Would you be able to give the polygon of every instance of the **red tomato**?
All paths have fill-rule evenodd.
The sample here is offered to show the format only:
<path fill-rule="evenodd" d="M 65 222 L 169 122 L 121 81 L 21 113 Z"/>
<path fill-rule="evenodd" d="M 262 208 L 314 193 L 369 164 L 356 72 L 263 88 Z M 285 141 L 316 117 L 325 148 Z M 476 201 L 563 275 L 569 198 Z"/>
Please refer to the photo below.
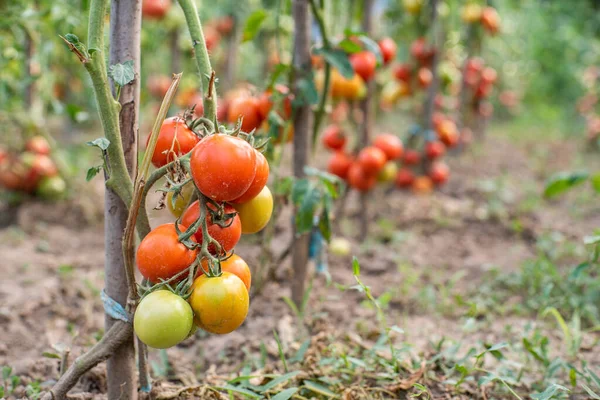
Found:
<path fill-rule="evenodd" d="M 419 163 L 420 161 L 420 153 L 414 150 L 409 149 L 404 152 L 403 163 L 406 165 L 415 165 Z"/>
<path fill-rule="evenodd" d="M 186 154 L 193 149 L 195 145 L 199 142 L 199 138 L 194 133 L 186 124 L 184 120 L 178 117 L 171 117 L 164 120 L 162 124 L 152 158 L 152 162 L 155 167 L 159 168 L 167 164 L 175 159 L 175 155 L 178 157 Z M 147 145 L 149 141 L 150 136 L 148 136 Z"/>
<path fill-rule="evenodd" d="M 410 65 L 406 63 L 402 63 L 404 64 L 399 64 L 394 67 L 393 73 L 395 78 L 403 82 L 409 82 L 411 78 L 411 71 L 412 69 Z"/>
<path fill-rule="evenodd" d="M 437 185 L 441 185 L 445 183 L 448 179 L 449 175 L 449 167 L 445 164 L 441 162 L 436 162 L 431 165 L 429 172 L 429 176 L 433 182 Z"/>
<path fill-rule="evenodd" d="M 495 69 L 490 67 L 485 67 L 487 68 L 484 68 L 481 74 L 481 80 L 484 82 L 491 84 L 495 83 L 497 79 L 497 73 Z"/>
<path fill-rule="evenodd" d="M 240 97 L 233 99 L 229 105 L 228 112 L 228 120 L 232 123 L 236 123 L 240 117 L 243 118 L 242 123 L 242 130 L 246 132 L 250 132 L 260 126 L 262 122 L 262 118 L 259 111 L 259 102 L 256 98 L 248 96 L 249 97 Z"/>
<path fill-rule="evenodd" d="M 147 18 L 156 19 L 162 19 L 167 13 L 171 5 L 171 0 L 143 0 L 142 7 L 142 15 Z"/>
<path fill-rule="evenodd" d="M 410 51 L 412 56 L 422 65 L 428 65 L 431 61 L 435 51 L 433 48 L 429 48 L 424 38 L 419 38 L 414 41 L 411 45 Z"/>
<path fill-rule="evenodd" d="M 378 147 L 371 146 L 365 148 L 360 151 L 358 155 L 357 162 L 360 166 L 365 175 L 370 175 L 377 174 L 381 170 L 385 164 L 387 160 L 386 154 Z"/>
<path fill-rule="evenodd" d="M 445 151 L 446 148 L 444 144 L 438 141 L 431 141 L 426 144 L 425 148 L 425 152 L 428 158 L 431 159 L 436 159 L 444 155 Z"/>
<path fill-rule="evenodd" d="M 225 35 L 225 36 L 230 34 L 233 28 L 234 24 L 234 20 L 232 16 L 225 16 L 218 19 L 217 20 L 215 25 L 217 30 L 221 35 Z"/>
<path fill-rule="evenodd" d="M 205 26 L 203 31 L 205 40 L 205 43 L 208 51 L 210 51 L 216 47 L 220 41 L 221 37 L 218 31 L 214 28 L 210 26 Z"/>
<path fill-rule="evenodd" d="M 262 190 L 265 186 L 268 180 L 270 168 L 268 162 L 266 158 L 263 154 L 256 150 L 256 173 L 255 177 L 250 186 L 242 196 L 231 202 L 234 203 L 244 203 L 256 197 Z"/>
<path fill-rule="evenodd" d="M 397 50 L 397 45 L 391 38 L 388 37 L 381 39 L 378 43 L 379 48 L 382 55 L 384 65 L 387 64 L 391 61 L 395 59 Z"/>
<path fill-rule="evenodd" d="M 217 120 L 220 121 L 226 121 L 228 116 L 229 108 L 229 102 L 228 100 L 224 98 L 220 98 L 219 100 L 218 98 L 217 115 Z"/>
<path fill-rule="evenodd" d="M 493 89 L 493 85 L 489 83 L 482 80 L 478 86 L 476 90 L 475 95 L 477 98 L 485 98 L 489 97 Z"/>
<path fill-rule="evenodd" d="M 337 176 L 343 179 L 346 179 L 348 175 L 348 172 L 353 162 L 352 157 L 348 155 L 341 151 L 335 151 L 331 157 L 328 163 L 328 172 Z"/>
<path fill-rule="evenodd" d="M 333 150 L 339 150 L 343 149 L 347 141 L 347 139 L 344 133 L 339 125 L 332 124 L 325 128 L 322 138 L 322 142 L 324 146 L 328 149 Z"/>
<path fill-rule="evenodd" d="M 458 129 L 455 123 L 451 119 L 446 119 L 439 125 L 437 131 L 439 139 L 448 147 L 452 147 L 458 143 L 459 135 Z"/>
<path fill-rule="evenodd" d="M 423 67 L 418 70 L 417 77 L 417 78 L 419 85 L 423 88 L 427 88 L 431 83 L 433 79 L 433 75 L 430 69 L 426 67 Z"/>
<path fill-rule="evenodd" d="M 232 201 L 242 196 L 249 188 L 253 182 L 256 175 L 256 151 L 251 145 L 241 138 L 222 134 L 214 134 L 203 139 L 193 150 L 190 165 L 192 176 L 197 188 L 208 197 L 218 202 Z"/>
<path fill-rule="evenodd" d="M 266 119 L 273 106 L 272 95 L 272 90 L 268 90 L 263 92 L 257 100 L 258 110 L 260 116 L 263 120 Z M 275 88 L 280 94 L 286 96 L 283 100 L 283 113 L 279 112 L 280 116 L 285 119 L 289 119 L 292 113 L 292 109 L 291 98 L 289 88 L 280 84 L 276 84 Z"/>
<path fill-rule="evenodd" d="M 349 55 L 349 60 L 355 72 L 366 82 L 370 80 L 374 76 L 377 63 L 377 59 L 375 55 L 368 51 L 363 51 Z"/>
<path fill-rule="evenodd" d="M 158 226 L 154 229 L 143 239 L 138 248 L 136 260 L 139 271 L 146 278 L 155 283 L 168 279 L 183 271 L 193 263 L 197 255 L 198 250 L 190 250 L 178 241 L 178 235 L 176 231 L 174 223 L 169 223 Z M 181 232 L 185 231 L 186 225 L 178 225 Z M 181 279 L 183 279 L 185 274 L 182 274 Z M 195 241 L 192 237 L 191 241 Z"/>
<path fill-rule="evenodd" d="M 403 146 L 402 142 L 400 138 L 392 134 L 381 134 L 376 137 L 374 141 L 374 146 L 378 148 L 384 152 L 388 161 L 399 159 L 403 153 Z"/>
<path fill-rule="evenodd" d="M 426 194 L 430 193 L 433 189 L 434 186 L 432 180 L 427 176 L 420 176 L 415 178 L 411 186 L 412 189 L 415 193 L 420 194 Z"/>
<path fill-rule="evenodd" d="M 492 7 L 487 6 L 483 10 L 481 16 L 481 22 L 484 28 L 489 31 L 492 35 L 496 34 L 499 30 L 500 26 L 500 18 L 497 11 Z"/>
<path fill-rule="evenodd" d="M 414 176 L 413 172 L 409 169 L 405 168 L 401 168 L 398 172 L 395 179 L 395 183 L 397 187 L 402 188 L 406 188 L 411 186 L 414 180 Z"/>
<path fill-rule="evenodd" d="M 50 146 L 47 140 L 42 136 L 36 136 L 26 141 L 25 145 L 25 149 L 33 153 L 43 155 L 49 155 L 51 150 Z"/>
<path fill-rule="evenodd" d="M 216 210 L 215 206 L 207 202 L 207 226 L 209 235 L 221 245 L 223 251 L 228 252 L 234 248 L 241 236 L 241 221 L 233 206 L 226 204 L 224 210 L 224 214 L 235 214 L 235 216 L 224 221 L 225 228 L 213 223 L 212 215 L 208 209 Z M 191 226 L 200 216 L 200 205 L 199 201 L 194 201 L 182 215 L 181 223 L 186 226 Z M 200 227 L 195 234 L 195 238 L 200 245 L 203 240 L 203 235 Z M 216 254 L 217 249 L 211 244 L 208 248 L 211 254 Z"/>
<path fill-rule="evenodd" d="M 377 180 L 377 175 L 370 175 L 365 173 L 359 163 L 353 163 L 350 168 L 348 172 L 348 182 L 351 187 L 361 192 L 365 192 L 371 189 L 376 184 Z"/>

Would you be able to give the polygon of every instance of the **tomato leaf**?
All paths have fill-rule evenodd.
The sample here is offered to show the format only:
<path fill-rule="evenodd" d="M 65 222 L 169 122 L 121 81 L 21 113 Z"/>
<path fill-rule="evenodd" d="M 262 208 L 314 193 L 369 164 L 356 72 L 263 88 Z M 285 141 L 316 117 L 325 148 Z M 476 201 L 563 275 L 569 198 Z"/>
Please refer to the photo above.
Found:
<path fill-rule="evenodd" d="M 337 69 L 345 78 L 350 79 L 354 76 L 354 71 L 346 53 L 342 50 L 338 49 L 332 49 L 318 48 L 314 51 L 316 55 L 322 55 L 325 60 L 333 67 Z"/>
<path fill-rule="evenodd" d="M 292 189 L 292 201 L 296 206 L 300 205 L 303 199 L 306 194 L 312 186 L 312 184 L 307 178 L 303 178 L 298 180 L 294 181 Z"/>
<path fill-rule="evenodd" d="M 98 138 L 92 141 L 87 142 L 86 144 L 90 146 L 94 146 L 99 148 L 103 151 L 106 151 L 110 144 L 110 142 L 108 139 L 101 137 L 103 138 Z"/>
<path fill-rule="evenodd" d="M 582 172 L 566 172 L 560 173 L 554 176 L 547 182 L 544 194 L 545 197 L 550 198 L 554 197 L 582 183 L 589 178 L 589 174 L 583 170 Z"/>
<path fill-rule="evenodd" d="M 252 40 L 256 36 L 259 31 L 262 24 L 268 15 L 267 11 L 261 9 L 254 12 L 250 15 L 246 21 L 246 25 L 245 25 L 242 38 L 242 42 L 246 42 Z"/>
<path fill-rule="evenodd" d="M 294 106 L 301 106 L 306 104 L 311 105 L 317 104 L 319 97 L 312 74 L 311 76 L 305 77 L 298 80 L 297 85 L 298 95 L 292 102 Z"/>
<path fill-rule="evenodd" d="M 353 41 L 347 38 L 344 38 L 338 45 L 339 47 L 347 53 L 356 53 L 360 51 L 361 51 L 361 46 Z"/>
<path fill-rule="evenodd" d="M 43 351 L 42 356 L 46 358 L 61 359 L 61 356 L 55 353 L 48 352 L 44 352 Z"/>
<path fill-rule="evenodd" d="M 368 36 L 366 35 L 359 35 L 358 37 L 359 39 L 363 44 L 366 49 L 367 50 L 375 55 L 377 59 L 377 64 L 380 65 L 384 62 L 383 61 L 382 56 L 380 51 L 379 46 L 375 41 Z"/>
<path fill-rule="evenodd" d="M 92 180 L 103 168 L 102 164 L 98 166 L 95 166 L 88 169 L 86 176 L 86 181 L 88 182 Z"/>
<path fill-rule="evenodd" d="M 305 195 L 299 208 L 297 212 L 296 219 L 296 225 L 298 233 L 304 233 L 312 231 L 315 211 L 321 199 L 321 192 L 311 185 L 309 191 Z"/>
<path fill-rule="evenodd" d="M 274 85 L 279 77 L 284 73 L 289 70 L 290 66 L 287 64 L 282 64 L 280 63 L 275 66 L 273 71 L 270 77 L 269 83 L 267 87 L 272 89 Z"/>
<path fill-rule="evenodd" d="M 280 392 L 276 395 L 272 397 L 271 396 L 271 400 L 287 400 L 291 398 L 292 396 L 298 392 L 299 388 L 295 387 L 291 387 L 284 390 Z"/>
<path fill-rule="evenodd" d="M 108 74 L 113 80 L 116 84 L 122 87 L 132 82 L 135 78 L 134 65 L 133 60 L 128 60 L 123 63 L 114 64 L 109 67 Z"/>
<path fill-rule="evenodd" d="M 327 242 L 329 242 L 331 238 L 331 225 L 329 208 L 327 204 L 328 203 L 325 203 L 319 220 L 319 227 L 320 231 Z"/>
<path fill-rule="evenodd" d="M 284 177 L 274 183 L 274 188 L 273 190 L 274 194 L 287 196 L 291 193 L 294 182 L 294 181 L 293 177 Z"/>

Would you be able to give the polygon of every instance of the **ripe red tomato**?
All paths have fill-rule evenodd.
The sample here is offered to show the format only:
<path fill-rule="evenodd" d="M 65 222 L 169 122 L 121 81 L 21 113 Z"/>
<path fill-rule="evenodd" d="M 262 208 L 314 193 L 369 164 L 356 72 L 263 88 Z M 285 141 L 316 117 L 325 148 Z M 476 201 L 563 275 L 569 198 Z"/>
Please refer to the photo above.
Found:
<path fill-rule="evenodd" d="M 445 151 L 446 148 L 444 144 L 438 141 L 431 141 L 426 144 L 425 148 L 425 152 L 428 158 L 431 159 L 436 159 L 444 155 Z"/>
<path fill-rule="evenodd" d="M 147 18 L 156 19 L 162 19 L 167 13 L 171 5 L 171 0 L 143 0 L 142 7 L 142 15 Z"/>
<path fill-rule="evenodd" d="M 372 53 L 368 51 L 363 51 L 349 55 L 349 60 L 356 74 L 357 74 L 366 82 L 370 80 L 374 75 L 377 64 L 377 60 L 376 56 Z"/>
<path fill-rule="evenodd" d="M 335 151 L 331 157 L 328 163 L 328 172 L 329 172 L 343 179 L 346 179 L 348 175 L 348 172 L 353 162 L 352 157 L 341 151 Z"/>
<path fill-rule="evenodd" d="M 409 82 L 411 78 L 411 71 L 412 69 L 410 65 L 406 63 L 402 63 L 395 66 L 393 72 L 395 78 L 403 82 Z"/>
<path fill-rule="evenodd" d="M 220 34 L 225 36 L 230 34 L 233 28 L 234 24 L 234 20 L 232 16 L 224 16 L 222 17 L 217 19 L 215 25 L 215 26 L 217 30 Z"/>
<path fill-rule="evenodd" d="M 218 202 L 233 201 L 243 195 L 251 186 L 256 175 L 257 166 L 255 149 L 243 139 L 224 134 L 215 134 L 204 138 L 194 149 L 191 158 L 190 166 L 193 179 L 198 189 L 208 197 Z"/>
<path fill-rule="evenodd" d="M 3 187 L 8 190 L 17 190 L 21 188 L 24 178 L 13 166 L 7 163 L 0 167 L 0 187 Z"/>
<path fill-rule="evenodd" d="M 397 45 L 391 38 L 388 37 L 381 39 L 378 43 L 379 48 L 382 55 L 384 65 L 387 64 L 391 61 L 395 59 L 397 50 Z"/>
<path fill-rule="evenodd" d="M 497 73 L 495 69 L 491 67 L 485 67 L 482 72 L 481 75 L 481 80 L 484 82 L 491 84 L 495 83 L 497 79 Z"/>
<path fill-rule="evenodd" d="M 458 143 L 459 137 L 459 132 L 455 122 L 449 119 L 447 119 L 439 124 L 437 131 L 439 139 L 448 147 L 452 147 Z"/>
<path fill-rule="evenodd" d="M 232 254 L 225 260 L 221 262 L 221 272 L 228 272 L 240 278 L 246 287 L 249 292 L 251 285 L 251 272 L 248 265 L 241 257 L 236 254 Z M 203 268 L 198 270 L 198 277 L 204 273 L 204 270 L 208 271 L 208 263 L 206 259 L 202 259 L 201 263 Z"/>
<path fill-rule="evenodd" d="M 155 167 L 159 168 L 174 160 L 176 155 L 178 157 L 190 152 L 200 140 L 186 124 L 184 120 L 178 117 L 171 117 L 164 120 L 160 130 L 152 158 L 152 162 Z M 147 145 L 149 141 L 150 136 L 148 136 Z"/>
<path fill-rule="evenodd" d="M 226 228 L 213 223 L 212 214 L 207 210 L 207 227 L 209 235 L 221 245 L 223 251 L 228 252 L 232 250 L 238 242 L 241 236 L 242 231 L 242 227 L 240 218 L 233 206 L 226 204 L 223 210 L 225 214 L 235 214 L 235 216 L 224 221 Z M 191 226 L 200 216 L 200 206 L 199 201 L 194 201 L 182 215 L 181 223 L 186 226 Z M 203 240 L 203 235 L 200 227 L 194 235 L 197 242 L 201 244 Z M 211 254 L 216 254 L 217 250 L 214 245 L 210 244 L 208 248 Z M 211 203 L 207 203 L 207 208 L 212 210 L 216 210 L 215 206 Z"/>
<path fill-rule="evenodd" d="M 244 203 L 249 201 L 256 197 L 264 188 L 268 180 L 270 170 L 268 162 L 266 158 L 263 154 L 256 150 L 256 175 L 249 188 L 245 191 L 243 195 L 236 199 L 230 202 L 235 203 Z"/>
<path fill-rule="evenodd" d="M 377 180 L 377 175 L 368 174 L 364 171 L 359 163 L 353 163 L 350 168 L 348 172 L 348 182 L 351 187 L 361 192 L 365 192 L 371 189 L 376 184 Z"/>
<path fill-rule="evenodd" d="M 386 154 L 378 147 L 371 146 L 363 149 L 359 152 L 357 159 L 358 164 L 360 165 L 362 170 L 365 174 L 370 175 L 376 174 L 382 169 L 385 164 L 387 160 Z"/>
<path fill-rule="evenodd" d="M 347 138 L 339 125 L 332 124 L 325 128 L 322 138 L 322 142 L 324 146 L 328 149 L 333 150 L 339 150 L 343 149 L 347 141 Z"/>
<path fill-rule="evenodd" d="M 258 110 L 260 116 L 263 120 L 266 119 L 273 106 L 272 95 L 272 90 L 267 90 L 261 94 L 257 100 Z M 289 88 L 284 85 L 278 84 L 274 87 L 280 94 L 285 96 L 283 100 L 283 113 L 279 112 L 280 116 L 285 119 L 290 119 L 292 112 L 292 106 L 291 101 L 292 99 L 290 93 Z"/>
<path fill-rule="evenodd" d="M 418 194 L 426 194 L 430 193 L 433 189 L 434 186 L 432 180 L 427 176 L 420 176 L 415 178 L 413 182 L 411 187 L 413 191 L 414 192 Z"/>
<path fill-rule="evenodd" d="M 246 132 L 250 132 L 255 129 L 258 129 L 261 124 L 263 119 L 260 114 L 259 109 L 259 100 L 253 97 L 248 96 L 246 97 L 242 97 L 234 98 L 229 105 L 228 112 L 228 119 L 230 123 L 237 123 L 238 119 L 242 116 L 242 130 Z"/>
<path fill-rule="evenodd" d="M 482 80 L 477 87 L 475 94 L 475 97 L 480 98 L 485 98 L 489 97 L 493 89 L 493 87 L 491 83 L 486 82 Z"/>
<path fill-rule="evenodd" d="M 423 67 L 418 70 L 417 77 L 417 78 L 419 85 L 423 88 L 427 88 L 431 83 L 433 79 L 433 75 L 430 69 L 426 67 Z"/>
<path fill-rule="evenodd" d="M 483 9 L 481 16 L 481 22 L 484 28 L 489 31 L 492 35 L 496 34 L 499 30 L 500 26 L 500 18 L 497 11 L 492 7 L 488 6 Z"/>
<path fill-rule="evenodd" d="M 406 165 L 415 165 L 419 163 L 421 158 L 420 153 L 415 150 L 410 149 L 405 151 L 403 159 L 403 163 Z"/>
<path fill-rule="evenodd" d="M 401 168 L 398 172 L 395 179 L 395 183 L 397 187 L 402 188 L 406 188 L 411 186 L 414 180 L 414 176 L 413 172 L 409 169 L 405 168 Z"/>
<path fill-rule="evenodd" d="M 425 38 L 422 37 L 415 40 L 411 45 L 410 51 L 412 56 L 422 65 L 429 65 L 431 61 L 434 54 L 435 50 L 427 45 Z"/>
<path fill-rule="evenodd" d="M 136 260 L 138 269 L 143 276 L 154 283 L 169 279 L 188 268 L 194 261 L 198 252 L 197 250 L 190 250 L 183 244 L 178 241 L 178 235 L 176 231 L 174 223 L 167 223 L 154 228 L 142 241 L 138 247 Z M 186 230 L 186 225 L 179 225 L 178 227 L 182 232 Z M 192 237 L 191 241 L 196 241 Z M 181 280 L 185 277 L 181 275 Z"/>
<path fill-rule="evenodd" d="M 36 136 L 26 141 L 25 146 L 25 150 L 36 154 L 45 155 L 49 155 L 51 151 L 50 145 L 46 139 L 42 136 Z"/>
<path fill-rule="evenodd" d="M 402 142 L 400 138 L 392 134 L 379 134 L 375 139 L 373 145 L 378 148 L 384 152 L 388 161 L 396 160 L 400 158 L 403 153 L 403 146 Z"/>
<path fill-rule="evenodd" d="M 437 185 L 441 185 L 445 183 L 448 179 L 449 175 L 449 167 L 444 163 L 440 162 L 436 162 L 431 165 L 429 172 L 429 176 L 433 182 Z"/>
<path fill-rule="evenodd" d="M 195 315 L 194 320 L 195 324 L 200 328 L 211 333 L 220 334 L 224 334 L 229 333 L 238 328 L 246 318 L 249 306 L 249 298 L 248 291 L 242 280 L 234 274 L 224 271 L 220 277 L 210 277 L 203 275 L 196 278 L 192 286 L 192 291 L 189 302 Z"/>

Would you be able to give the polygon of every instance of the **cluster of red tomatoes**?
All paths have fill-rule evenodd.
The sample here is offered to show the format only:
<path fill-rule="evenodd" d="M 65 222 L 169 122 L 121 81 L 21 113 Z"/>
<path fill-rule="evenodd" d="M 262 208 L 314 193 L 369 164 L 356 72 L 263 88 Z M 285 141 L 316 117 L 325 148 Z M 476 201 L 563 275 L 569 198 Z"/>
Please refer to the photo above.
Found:
<path fill-rule="evenodd" d="M 30 194 L 35 194 L 45 199 L 58 199 L 63 195 L 66 189 L 66 183 L 59 175 L 58 168 L 50 156 L 51 148 L 49 144 L 45 138 L 41 136 L 35 136 L 26 141 L 23 149 L 18 152 L 10 152 L 0 147 L 0 187 L 10 191 L 20 192 Z"/>
<path fill-rule="evenodd" d="M 397 169 L 395 162 L 403 156 L 403 145 L 401 139 L 391 134 L 381 134 L 376 137 L 373 144 L 362 149 L 355 156 L 346 150 L 347 137 L 340 126 L 334 123 L 325 128 L 322 138 L 323 146 L 333 152 L 327 167 L 329 172 L 343 179 L 353 188 L 362 192 L 370 191 L 378 182 L 391 182 L 395 177 Z"/>
<path fill-rule="evenodd" d="M 216 334 L 226 334 L 238 328 L 244 321 L 248 312 L 251 275 L 247 263 L 233 251 L 242 234 L 256 233 L 265 227 L 270 219 L 273 207 L 273 198 L 266 184 L 269 176 L 269 166 L 265 157 L 248 142 L 250 136 L 219 133 L 202 137 L 189 128 L 185 120 L 179 117 L 165 119 L 151 160 L 156 167 L 161 167 L 186 154 L 189 158 L 189 169 L 179 190 L 168 192 L 167 205 L 177 219 L 174 223 L 166 223 L 155 228 L 143 239 L 138 248 L 136 260 L 138 269 L 144 278 L 153 284 L 168 282 L 174 286 L 185 279 L 192 284 L 184 294 L 162 289 L 153 291 L 141 300 L 134 317 L 134 329 L 139 338 L 149 346 L 157 348 L 171 347 L 185 339 L 197 328 Z"/>
<path fill-rule="evenodd" d="M 500 29 L 500 18 L 496 9 L 490 6 L 483 7 L 480 5 L 474 2 L 466 4 L 463 8 L 461 17 L 464 22 L 469 24 L 480 23 L 483 28 L 488 32 L 493 35 L 497 34 Z"/>
<path fill-rule="evenodd" d="M 497 73 L 495 69 L 485 65 L 485 61 L 479 57 L 474 57 L 467 60 L 463 77 L 466 83 L 467 88 L 471 93 L 471 98 L 470 102 L 472 109 L 484 118 L 489 118 L 493 113 L 493 105 L 487 100 L 490 96 L 497 80 Z"/>

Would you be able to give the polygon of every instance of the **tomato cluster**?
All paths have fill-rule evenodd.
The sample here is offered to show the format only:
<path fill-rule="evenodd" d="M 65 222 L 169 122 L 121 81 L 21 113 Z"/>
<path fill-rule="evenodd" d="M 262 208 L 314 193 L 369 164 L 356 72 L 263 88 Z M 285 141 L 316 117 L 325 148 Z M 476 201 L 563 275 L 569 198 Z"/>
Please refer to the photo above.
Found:
<path fill-rule="evenodd" d="M 59 175 L 58 169 L 51 157 L 51 147 L 45 138 L 41 136 L 34 136 L 26 141 L 23 149 L 19 151 L 10 151 L 0 148 L 0 187 L 10 191 L 18 192 L 37 195 L 42 198 L 52 200 L 62 197 L 66 190 L 66 183 Z"/>
<path fill-rule="evenodd" d="M 264 155 L 252 146 L 253 136 L 243 132 L 199 134 L 181 117 L 171 117 L 163 122 L 152 157 L 153 164 L 157 167 L 168 165 L 178 172 L 171 172 L 170 187 L 166 198 L 167 206 L 177 220 L 154 228 L 142 241 L 137 250 L 136 263 L 141 275 L 154 286 L 140 303 L 134 317 L 134 329 L 139 338 L 149 346 L 157 348 L 171 347 L 185 339 L 197 328 L 216 334 L 226 334 L 238 328 L 244 321 L 248 311 L 251 274 L 247 263 L 233 251 L 242 234 L 256 233 L 265 227 L 270 219 L 273 207 L 273 198 L 266 184 L 269 176 L 269 165 Z M 186 161 L 172 162 L 185 156 Z"/>
<path fill-rule="evenodd" d="M 397 136 L 390 134 L 381 134 L 377 136 L 371 145 L 363 148 L 355 155 L 346 151 L 347 137 L 340 126 L 334 123 L 325 128 L 322 137 L 323 146 L 333 152 L 327 167 L 329 172 L 343 179 L 353 188 L 362 192 L 370 191 L 378 182 L 389 182 L 393 180 L 397 169 L 395 162 L 403 155 L 403 143 Z"/>
<path fill-rule="evenodd" d="M 485 66 L 485 62 L 482 58 L 474 57 L 467 60 L 465 67 L 463 78 L 470 93 L 470 98 L 469 102 L 473 110 L 481 116 L 488 119 L 493 113 L 493 105 L 487 100 L 493 91 L 495 83 L 497 82 L 497 73 L 495 69 L 491 67 Z"/>
<path fill-rule="evenodd" d="M 468 24 L 480 23 L 483 28 L 488 32 L 493 35 L 497 34 L 500 29 L 500 18 L 496 9 L 490 6 L 483 7 L 476 3 L 468 3 L 463 7 L 461 16 L 463 21 Z"/>

